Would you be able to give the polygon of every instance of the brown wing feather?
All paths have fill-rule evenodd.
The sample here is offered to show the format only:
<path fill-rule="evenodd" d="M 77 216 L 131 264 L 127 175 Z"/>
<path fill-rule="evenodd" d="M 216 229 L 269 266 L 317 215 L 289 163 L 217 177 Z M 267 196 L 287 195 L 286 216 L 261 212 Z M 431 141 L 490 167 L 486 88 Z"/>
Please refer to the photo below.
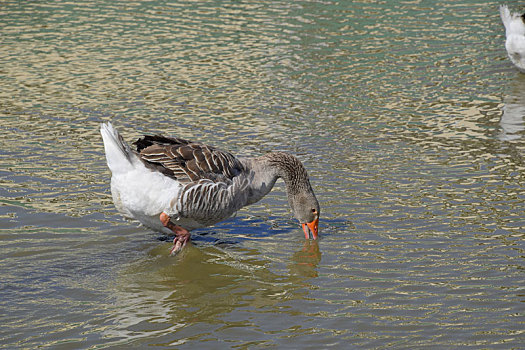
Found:
<path fill-rule="evenodd" d="M 190 183 L 205 179 L 211 180 L 215 182 L 229 182 L 243 170 L 243 166 L 236 157 L 229 153 L 218 150 L 213 147 L 179 138 L 170 138 L 159 135 L 153 136 L 145 136 L 133 143 L 137 146 L 137 152 L 146 166 L 152 169 L 160 172 L 183 183 Z"/>

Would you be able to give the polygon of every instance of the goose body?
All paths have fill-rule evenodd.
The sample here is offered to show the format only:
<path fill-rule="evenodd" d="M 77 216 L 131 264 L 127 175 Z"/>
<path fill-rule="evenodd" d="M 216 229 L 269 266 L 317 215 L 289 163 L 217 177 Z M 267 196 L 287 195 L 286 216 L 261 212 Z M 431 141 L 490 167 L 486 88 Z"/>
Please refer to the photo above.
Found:
<path fill-rule="evenodd" d="M 512 14 L 506 5 L 500 5 L 500 15 L 506 31 L 506 39 L 505 46 L 508 56 L 514 65 L 523 73 L 525 73 L 525 14 L 521 15 L 517 13 Z"/>
<path fill-rule="evenodd" d="M 145 136 L 133 143 L 136 147 L 132 149 L 110 123 L 101 124 L 101 130 L 108 166 L 112 173 L 111 184 L 111 191 L 114 203 L 119 212 L 126 217 L 137 220 L 147 227 L 160 232 L 176 235 L 172 252 L 180 251 L 189 238 L 189 231 L 213 225 L 228 218 L 244 206 L 257 202 L 271 190 L 278 178 L 282 178 L 286 185 L 289 203 L 294 214 L 301 224 L 307 239 L 311 230 L 313 238 L 317 238 L 319 214 L 319 205 L 311 187 L 306 170 L 300 161 L 294 156 L 286 153 L 274 152 L 255 158 L 238 158 L 229 153 L 204 144 L 192 142 L 184 139 L 159 136 Z"/>

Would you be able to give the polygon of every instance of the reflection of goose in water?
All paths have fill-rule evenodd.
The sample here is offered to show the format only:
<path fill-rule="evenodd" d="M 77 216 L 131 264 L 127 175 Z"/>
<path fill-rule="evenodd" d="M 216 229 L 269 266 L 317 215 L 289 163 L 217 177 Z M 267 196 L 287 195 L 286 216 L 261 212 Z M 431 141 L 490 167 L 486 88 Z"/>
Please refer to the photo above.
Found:
<path fill-rule="evenodd" d="M 500 8 L 500 15 L 506 31 L 506 38 L 505 47 L 509 57 L 512 62 L 521 72 L 525 73 L 525 14 L 511 13 L 506 5 L 502 5 Z"/>
<path fill-rule="evenodd" d="M 515 140 L 525 136 L 525 76 L 520 75 L 514 79 L 514 80 L 510 86 L 504 98 L 503 114 L 500 121 L 501 129 L 498 136 L 501 141 L 508 141 Z"/>
<path fill-rule="evenodd" d="M 305 241 L 302 250 L 297 251 L 292 258 L 292 262 L 289 266 L 290 270 L 293 275 L 298 275 L 306 277 L 318 277 L 317 267 L 321 259 L 321 254 L 318 243 L 317 241 Z"/>
<path fill-rule="evenodd" d="M 293 246 L 289 256 L 282 256 L 283 260 L 281 265 L 273 258 L 268 258 L 269 252 L 245 247 L 229 247 L 225 249 L 215 246 L 187 247 L 181 255 L 175 260 L 166 255 L 164 246 L 157 246 L 144 257 L 136 261 L 121 271 L 114 292 L 114 308 L 109 320 L 110 326 L 105 328 L 104 333 L 109 345 L 126 345 L 130 348 L 140 347 L 151 338 L 175 346 L 176 342 L 185 343 L 189 334 L 197 337 L 210 335 L 211 329 L 225 327 L 246 326 L 247 318 L 252 310 L 259 310 L 270 315 L 280 314 L 282 322 L 288 321 L 286 311 L 295 314 L 303 312 L 299 307 L 291 307 L 305 298 L 311 286 L 308 281 L 312 276 L 317 275 L 317 267 L 321 259 L 317 241 L 305 241 Z"/>

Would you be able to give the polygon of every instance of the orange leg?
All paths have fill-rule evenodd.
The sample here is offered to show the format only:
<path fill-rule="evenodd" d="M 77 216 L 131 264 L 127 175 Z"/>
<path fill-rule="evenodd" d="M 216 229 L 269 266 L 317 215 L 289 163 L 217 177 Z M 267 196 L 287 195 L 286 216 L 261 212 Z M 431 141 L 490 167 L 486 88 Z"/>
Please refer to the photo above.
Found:
<path fill-rule="evenodd" d="M 171 222 L 171 217 L 166 214 L 167 213 L 162 212 L 159 218 L 164 227 L 169 228 L 176 235 L 173 242 L 174 245 L 170 251 L 170 255 L 176 255 L 186 244 L 189 240 L 191 236 L 189 231 L 181 227 L 176 225 Z"/>

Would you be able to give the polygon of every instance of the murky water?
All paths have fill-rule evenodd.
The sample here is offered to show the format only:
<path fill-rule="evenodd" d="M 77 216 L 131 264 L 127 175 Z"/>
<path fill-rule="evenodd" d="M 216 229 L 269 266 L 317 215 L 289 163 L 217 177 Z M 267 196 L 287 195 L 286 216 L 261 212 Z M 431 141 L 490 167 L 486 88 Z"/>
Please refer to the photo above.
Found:
<path fill-rule="evenodd" d="M 163 1 L 3 2 L 0 6 L 0 183 L 0 345 L 5 348 L 177 348 L 184 349 L 251 348 L 523 348 L 524 332 L 525 138 L 525 75 L 517 72 L 506 57 L 497 1 L 370 1 L 342 2 L 237 1 L 167 2 Z M 144 133 L 162 133 L 203 141 L 241 155 L 253 155 L 276 149 L 296 153 L 306 164 L 322 206 L 320 242 L 307 242 L 289 211 L 282 183 L 263 201 L 240 211 L 234 219 L 193 233 L 193 245 L 177 257 L 168 257 L 171 242 L 120 217 L 112 204 L 98 123 L 111 120 L 129 141 Z M 515 10 L 525 10 L 516 3 L 508 3 Z"/>

